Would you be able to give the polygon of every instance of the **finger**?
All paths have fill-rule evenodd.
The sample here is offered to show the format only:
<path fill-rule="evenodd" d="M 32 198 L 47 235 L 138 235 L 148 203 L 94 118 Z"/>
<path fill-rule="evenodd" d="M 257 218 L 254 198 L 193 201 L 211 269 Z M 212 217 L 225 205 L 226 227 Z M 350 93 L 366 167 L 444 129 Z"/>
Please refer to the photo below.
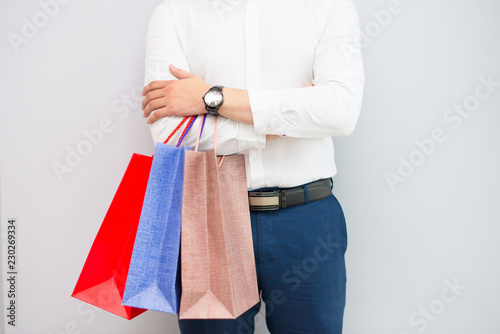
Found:
<path fill-rule="evenodd" d="M 306 86 L 304 87 L 313 87 L 314 85 L 315 84 L 311 84 Z"/>
<path fill-rule="evenodd" d="M 151 101 L 164 97 L 164 92 L 161 90 L 153 90 L 155 91 L 151 91 L 143 98 L 142 103 L 142 110 L 144 111 L 146 107 Z"/>
<path fill-rule="evenodd" d="M 267 134 L 266 137 L 266 142 L 268 142 L 274 140 L 278 138 L 280 138 L 280 136 L 278 135 L 273 135 Z"/>
<path fill-rule="evenodd" d="M 151 101 L 145 106 L 143 116 L 145 117 L 149 117 L 152 112 L 159 109 L 165 108 L 166 106 L 165 100 L 159 98 Z"/>
<path fill-rule="evenodd" d="M 177 78 L 181 80 L 182 79 L 184 79 L 193 78 L 197 76 L 189 72 L 176 67 L 174 65 L 170 65 L 169 68 L 171 73 Z"/>
<path fill-rule="evenodd" d="M 149 117 L 147 121 L 148 124 L 152 124 L 161 118 L 168 116 L 169 116 L 166 108 L 161 108 L 152 113 Z"/>
<path fill-rule="evenodd" d="M 149 84 L 145 86 L 142 92 L 142 96 L 146 96 L 150 91 L 156 90 L 165 87 L 168 82 L 168 81 L 163 80 L 161 81 L 153 81 L 149 83 Z"/>

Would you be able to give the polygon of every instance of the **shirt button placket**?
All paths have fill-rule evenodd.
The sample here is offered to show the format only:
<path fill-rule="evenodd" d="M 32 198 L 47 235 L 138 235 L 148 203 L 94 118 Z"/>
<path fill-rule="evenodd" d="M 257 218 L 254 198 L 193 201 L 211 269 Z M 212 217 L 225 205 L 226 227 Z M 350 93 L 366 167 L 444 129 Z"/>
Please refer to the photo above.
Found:
<path fill-rule="evenodd" d="M 245 34 L 246 40 L 246 89 L 260 89 L 260 66 L 259 33 L 259 0 L 247 0 L 246 13 L 246 30 Z M 262 152 L 256 149 L 249 149 L 249 162 L 251 182 L 250 183 L 252 187 L 257 185 L 262 186 L 264 183 L 264 174 Z"/>

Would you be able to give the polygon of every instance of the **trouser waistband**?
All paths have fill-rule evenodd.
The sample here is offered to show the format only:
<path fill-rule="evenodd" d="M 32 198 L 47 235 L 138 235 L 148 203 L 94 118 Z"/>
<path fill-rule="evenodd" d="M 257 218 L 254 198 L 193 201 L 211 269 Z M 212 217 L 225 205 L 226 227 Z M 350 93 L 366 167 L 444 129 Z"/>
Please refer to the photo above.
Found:
<path fill-rule="evenodd" d="M 265 211 L 278 210 L 282 208 L 309 203 L 323 199 L 330 196 L 333 185 L 332 178 L 328 178 L 312 182 L 301 186 L 290 188 L 282 188 L 273 190 L 251 191 L 248 192 L 249 198 L 250 210 L 259 211 Z"/>

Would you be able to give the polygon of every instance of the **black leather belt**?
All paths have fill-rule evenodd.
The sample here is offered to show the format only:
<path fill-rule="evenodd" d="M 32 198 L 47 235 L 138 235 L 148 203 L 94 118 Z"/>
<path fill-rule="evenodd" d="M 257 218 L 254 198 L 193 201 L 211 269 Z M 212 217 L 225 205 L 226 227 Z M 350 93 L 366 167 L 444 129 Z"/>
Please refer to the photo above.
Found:
<path fill-rule="evenodd" d="M 330 196 L 333 185 L 331 177 L 326 179 L 322 179 L 302 186 L 290 188 L 283 188 L 274 190 L 252 191 L 248 192 L 249 198 L 250 210 L 259 211 L 268 211 L 303 204 L 320 200 Z"/>

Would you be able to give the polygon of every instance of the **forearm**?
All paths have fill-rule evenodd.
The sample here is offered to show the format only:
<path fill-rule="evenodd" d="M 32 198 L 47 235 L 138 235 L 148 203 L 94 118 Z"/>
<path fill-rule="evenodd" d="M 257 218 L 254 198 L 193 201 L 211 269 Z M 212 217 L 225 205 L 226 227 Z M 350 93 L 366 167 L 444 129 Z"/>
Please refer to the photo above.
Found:
<path fill-rule="evenodd" d="M 225 101 L 222 105 L 219 110 L 219 114 L 229 119 L 242 123 L 250 125 L 254 125 L 253 116 L 251 108 L 247 90 L 243 90 L 231 88 L 224 88 Z M 266 134 L 266 142 L 279 138 L 281 136 Z"/>
<path fill-rule="evenodd" d="M 224 88 L 223 92 L 224 96 L 224 102 L 221 106 L 219 110 L 220 115 L 238 122 L 253 125 L 254 123 L 248 95 L 248 92 L 245 90 L 236 89 L 232 88 Z"/>
<path fill-rule="evenodd" d="M 170 5 L 165 1 L 157 6 L 151 18 L 147 36 L 145 86 L 142 107 L 151 127 L 151 132 L 155 142 L 163 142 L 170 134 L 184 116 L 206 113 L 202 97 L 211 86 L 205 82 L 175 68 L 170 64 L 174 64 L 186 71 L 190 70 L 188 60 L 180 41 L 171 11 Z M 254 129 L 252 116 L 250 112 L 247 91 L 236 91 L 236 95 L 228 92 L 227 103 L 222 110 L 222 114 L 240 120 L 246 120 L 247 123 L 236 121 L 227 117 L 220 117 L 218 124 L 218 137 L 217 144 L 220 154 L 228 154 L 240 152 L 250 149 L 261 149 L 265 147 L 266 136 L 257 134 Z M 213 118 L 209 116 L 200 146 L 202 150 L 211 148 L 213 144 Z M 195 145 L 196 137 L 196 131 L 189 131 L 183 143 L 189 146 Z M 174 136 L 168 144 L 176 145 L 178 137 Z"/>
<path fill-rule="evenodd" d="M 261 149 L 265 148 L 266 137 L 255 133 L 252 125 L 237 122 L 224 117 L 219 117 L 217 126 L 218 130 L 217 135 L 217 154 L 222 155 L 228 155 L 242 152 L 251 149 Z M 181 117 L 170 116 L 162 118 L 150 125 L 151 133 L 155 142 L 164 142 L 183 118 Z M 211 150 L 214 146 L 215 116 L 207 115 L 205 124 L 199 145 L 199 150 L 204 151 Z M 186 135 L 180 147 L 186 146 L 194 148 L 196 143 L 198 126 L 203 117 L 199 116 L 193 125 L 191 129 Z M 171 138 L 167 144 L 175 146 L 177 143 L 186 125 L 183 125 Z"/>
<path fill-rule="evenodd" d="M 259 134 L 272 134 L 297 138 L 324 138 L 334 136 L 346 136 L 352 133 L 358 118 L 362 96 L 362 86 L 363 78 L 354 76 L 349 83 L 345 85 L 334 83 L 328 83 L 320 84 L 314 87 L 277 90 L 249 90 L 249 97 L 251 104 L 255 131 Z"/>

